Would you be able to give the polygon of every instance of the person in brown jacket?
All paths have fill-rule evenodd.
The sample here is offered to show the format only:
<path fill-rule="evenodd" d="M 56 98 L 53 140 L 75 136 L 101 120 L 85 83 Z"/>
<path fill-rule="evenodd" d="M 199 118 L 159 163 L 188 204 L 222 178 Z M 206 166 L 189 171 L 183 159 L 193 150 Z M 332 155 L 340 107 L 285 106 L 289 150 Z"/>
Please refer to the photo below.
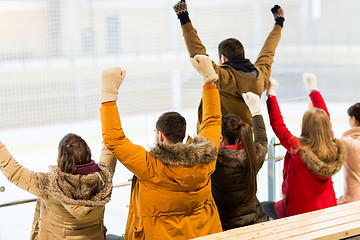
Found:
<path fill-rule="evenodd" d="M 216 83 L 220 93 L 221 109 L 223 115 L 231 113 L 239 116 L 242 121 L 252 126 L 252 120 L 250 112 L 243 99 L 242 94 L 248 92 L 253 92 L 260 96 L 266 90 L 270 80 L 271 68 L 275 51 L 280 40 L 284 19 L 284 14 L 281 6 L 275 5 L 271 10 L 275 19 L 275 25 L 266 40 L 254 65 L 245 57 L 244 47 L 238 39 L 230 38 L 222 41 L 218 46 L 219 61 L 221 65 L 217 65 L 214 61 L 212 64 L 220 79 Z M 173 7 L 180 21 L 184 39 L 190 56 L 193 57 L 198 54 L 207 55 L 206 50 L 190 20 L 185 0 L 181 0 Z M 201 100 L 198 110 L 198 127 L 202 120 L 203 104 Z"/>
<path fill-rule="evenodd" d="M 260 100 L 259 96 L 251 92 L 242 95 L 251 112 L 253 120 L 254 137 L 255 141 L 253 141 L 253 136 L 251 128 L 248 124 L 242 122 L 240 118 L 233 114 L 228 114 L 222 117 L 222 137 L 218 154 L 216 169 L 212 175 L 212 193 L 219 212 L 223 230 L 227 230 L 257 223 L 267 221 L 268 217 L 256 196 L 257 188 L 257 175 L 264 162 L 267 151 L 267 138 L 265 126 L 261 113 Z"/>
<path fill-rule="evenodd" d="M 105 205 L 110 199 L 112 188 L 112 178 L 116 163 L 114 155 L 108 150 L 104 146 L 101 155 L 99 164 L 96 164 L 91 158 L 91 152 L 87 144 L 80 136 L 71 133 L 66 135 L 60 142 L 57 166 L 50 166 L 50 172 L 46 173 L 35 172 L 21 166 L 12 156 L 8 151 L 3 143 L 0 141 L 0 168 L 4 175 L 13 183 L 24 190 L 33 194 L 39 198 L 37 202 L 31 235 L 31 239 L 48 240 L 58 240 L 62 239 L 77 240 L 83 239 L 100 240 L 106 239 L 106 229 L 103 223 Z"/>
<path fill-rule="evenodd" d="M 343 204 L 360 200 L 360 137 L 360 103 L 356 103 L 350 107 L 347 111 L 349 118 L 349 124 L 351 129 L 343 133 L 341 139 L 345 146 L 347 151 L 347 155 L 345 163 L 343 168 L 344 170 L 344 180 L 345 178 L 344 187 L 344 195 L 340 197 L 337 201 L 338 204 Z"/>
<path fill-rule="evenodd" d="M 221 127 L 221 117 L 219 93 L 214 82 L 218 77 L 211 65 L 211 60 L 206 56 L 196 56 L 192 61 L 193 65 L 203 76 L 203 101 L 204 105 L 203 118 L 198 135 L 190 144 L 183 144 L 186 128 L 186 121 L 178 112 L 167 112 L 161 115 L 156 124 L 156 145 L 148 152 L 142 147 L 132 143 L 125 135 L 122 128 L 116 102 L 118 94 L 118 89 L 125 76 L 125 71 L 118 68 L 112 68 L 103 71 L 102 89 L 102 106 L 100 110 L 104 143 L 122 164 L 134 174 L 132 184 L 128 217 L 125 233 L 125 239 L 147 239 L 156 240 L 173 239 L 184 240 L 222 231 L 219 215 L 211 191 L 211 175 L 215 170 L 217 151 L 220 143 Z"/>

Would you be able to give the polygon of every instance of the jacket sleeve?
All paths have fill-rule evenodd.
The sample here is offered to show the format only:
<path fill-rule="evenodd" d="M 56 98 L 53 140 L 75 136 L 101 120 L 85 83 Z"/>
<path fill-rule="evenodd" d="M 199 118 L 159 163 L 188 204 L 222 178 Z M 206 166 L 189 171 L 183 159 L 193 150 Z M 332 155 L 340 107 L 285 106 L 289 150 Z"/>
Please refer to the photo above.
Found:
<path fill-rule="evenodd" d="M 297 148 L 301 146 L 301 144 L 299 140 L 291 134 L 291 133 L 287 128 L 283 120 L 283 118 L 280 111 L 276 97 L 277 96 L 270 96 L 267 101 L 267 105 L 270 122 L 270 124 L 275 134 L 279 140 L 282 146 L 284 146 L 291 155 L 292 151 L 292 150 Z"/>
<path fill-rule="evenodd" d="M 266 155 L 267 151 L 267 146 L 268 142 L 265 125 L 263 119 L 262 115 L 256 115 L 252 118 L 254 133 L 254 140 L 256 148 L 256 155 L 258 163 L 258 170 L 261 168 L 265 160 Z"/>
<path fill-rule="evenodd" d="M 31 233 L 30 240 L 37 240 L 38 238 L 39 229 L 40 217 L 41 200 L 42 201 L 39 197 L 37 200 L 35 209 L 33 222 L 32 227 Z"/>
<path fill-rule="evenodd" d="M 205 47 L 201 41 L 198 35 L 196 30 L 193 26 L 191 22 L 189 22 L 181 26 L 185 42 L 190 58 L 192 58 L 196 55 L 208 55 Z M 228 71 L 227 71 L 223 69 L 213 61 L 212 64 L 215 71 L 218 75 L 219 76 L 219 80 L 217 81 L 221 81 L 223 79 L 227 79 L 230 77 L 225 77 L 229 75 Z"/>
<path fill-rule="evenodd" d="M 219 92 L 215 84 L 208 84 L 203 86 L 203 92 L 202 96 L 203 102 L 203 120 L 200 125 L 200 129 L 198 135 L 203 136 L 214 143 L 218 150 L 220 144 L 221 130 L 221 120 L 222 114 L 221 116 L 220 101 Z"/>
<path fill-rule="evenodd" d="M 272 31 L 271 31 L 266 40 L 260 52 L 254 65 L 258 69 L 260 73 L 258 74 L 263 74 L 264 82 L 264 91 L 267 87 L 269 82 L 270 82 L 271 68 L 273 62 L 273 58 L 275 54 L 275 51 L 281 38 L 281 35 L 282 27 L 277 24 L 275 24 Z"/>
<path fill-rule="evenodd" d="M 113 174 L 114 174 L 117 161 L 115 160 L 117 160 L 114 154 L 106 147 L 104 143 L 103 142 L 102 149 L 100 157 L 100 162 L 102 162 L 106 164 L 111 170 Z"/>
<path fill-rule="evenodd" d="M 34 174 L 35 172 L 25 168 L 16 161 L 9 152 L 5 146 L 1 141 L 0 144 L 0 168 L 8 180 L 24 190 L 33 194 L 37 196 L 39 196 L 39 194 L 36 188 L 34 178 Z"/>
<path fill-rule="evenodd" d="M 157 164 L 154 157 L 142 147 L 132 143 L 125 135 L 122 128 L 118 111 L 118 109 L 115 102 L 112 102 L 103 104 L 100 110 L 102 129 L 102 134 L 104 142 L 106 146 L 125 167 L 130 170 L 133 174 L 142 179 L 148 179 L 155 174 L 154 168 Z"/>
<path fill-rule="evenodd" d="M 328 111 L 327 107 L 323 98 L 319 91 L 314 91 L 310 93 L 309 96 L 311 100 L 313 107 L 321 109 L 323 109 L 326 113 L 328 117 L 330 122 L 330 126 L 331 126 L 331 122 L 330 115 Z M 333 131 L 331 131 L 332 133 L 332 138 L 333 136 Z"/>

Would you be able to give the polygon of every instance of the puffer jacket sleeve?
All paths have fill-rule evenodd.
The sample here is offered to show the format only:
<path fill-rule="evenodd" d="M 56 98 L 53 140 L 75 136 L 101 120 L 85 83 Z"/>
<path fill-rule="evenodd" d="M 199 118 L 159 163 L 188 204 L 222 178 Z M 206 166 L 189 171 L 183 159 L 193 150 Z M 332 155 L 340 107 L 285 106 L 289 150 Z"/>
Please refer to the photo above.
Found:
<path fill-rule="evenodd" d="M 258 171 L 261 168 L 265 160 L 266 155 L 267 151 L 267 146 L 268 142 L 265 125 L 263 119 L 262 115 L 256 115 L 252 117 L 254 136 L 254 140 L 256 148 L 256 154 L 258 165 Z"/>
<path fill-rule="evenodd" d="M 5 146 L 1 141 L 0 144 L 0 168 L 5 176 L 6 176 L 8 180 L 24 190 L 29 192 L 37 196 L 39 196 L 39 194 L 37 190 L 35 185 L 34 174 L 35 172 L 25 168 L 16 161 L 9 152 Z"/>
<path fill-rule="evenodd" d="M 279 140 L 282 146 L 284 146 L 290 154 L 292 154 L 293 150 L 301 146 L 301 144 L 299 140 L 294 136 L 291 133 L 287 128 L 283 120 L 282 114 L 281 114 L 276 97 L 277 96 L 270 96 L 267 101 L 267 104 L 268 112 L 270 120 L 270 124 L 275 134 Z"/>
<path fill-rule="evenodd" d="M 254 65 L 264 77 L 264 91 L 267 87 L 269 82 L 270 82 L 271 68 L 273 62 L 273 58 L 275 54 L 275 51 L 281 38 L 281 35 L 282 27 L 276 24 L 275 24 L 272 30 L 268 36 L 260 52 Z"/>
<path fill-rule="evenodd" d="M 203 121 L 201 122 L 199 131 L 198 135 L 203 136 L 214 143 L 218 150 L 220 144 L 221 130 L 221 119 L 222 115 L 221 114 L 220 101 L 219 92 L 215 84 L 208 84 L 203 86 L 203 92 L 202 96 L 203 102 Z"/>
<path fill-rule="evenodd" d="M 329 119 L 329 121 L 331 121 L 329 112 L 328 111 L 326 104 L 322 96 L 319 91 L 314 91 L 310 93 L 309 96 L 311 100 L 313 107 L 321 109 L 323 109 L 326 113 Z M 333 137 L 333 133 L 332 131 L 332 135 Z M 331 123 L 330 124 L 331 126 Z"/>
<path fill-rule="evenodd" d="M 100 161 L 99 162 L 105 163 L 111 170 L 113 174 L 114 174 L 117 161 L 115 160 L 117 160 L 114 154 L 108 149 L 104 143 L 102 145 L 102 149 L 100 157 Z"/>
<path fill-rule="evenodd" d="M 118 111 L 118 109 L 115 102 L 103 103 L 100 110 L 102 129 L 102 133 L 104 142 L 106 146 L 124 166 L 132 172 L 136 176 L 140 178 L 149 180 L 156 173 L 154 169 L 160 164 L 156 160 L 154 156 L 153 156 L 142 147 L 138 145 L 132 143 L 125 135 L 122 128 Z"/>
<path fill-rule="evenodd" d="M 38 238 L 39 229 L 40 219 L 40 215 L 41 201 L 42 201 L 39 197 L 37 200 L 35 209 L 33 222 L 32 227 L 31 233 L 30 240 L 37 240 Z"/>

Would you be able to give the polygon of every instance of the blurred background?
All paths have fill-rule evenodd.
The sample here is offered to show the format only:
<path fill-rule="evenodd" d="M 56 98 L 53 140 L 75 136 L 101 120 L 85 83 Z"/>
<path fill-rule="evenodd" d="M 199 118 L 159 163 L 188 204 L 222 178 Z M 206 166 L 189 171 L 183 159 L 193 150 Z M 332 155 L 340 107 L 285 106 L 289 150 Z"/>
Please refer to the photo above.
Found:
<path fill-rule="evenodd" d="M 0 0 L 0 139 L 20 163 L 36 171 L 47 171 L 47 166 L 56 164 L 57 145 L 62 137 L 69 132 L 74 132 L 82 136 L 88 143 L 93 152 L 94 159 L 98 160 L 101 148 L 101 130 L 99 114 L 102 69 L 117 66 L 127 69 L 127 76 L 120 90 L 118 105 L 126 134 L 133 142 L 148 148 L 154 143 L 153 129 L 157 118 L 163 111 L 177 110 L 188 119 L 188 135 L 194 135 L 197 117 L 197 108 L 201 95 L 202 83 L 198 74 L 190 65 L 179 22 L 172 8 L 176 1 L 170 0 L 22 0 Z M 274 59 L 271 75 L 281 83 L 277 93 L 286 122 L 295 136 L 299 134 L 302 115 L 309 101 L 302 80 L 302 72 L 313 72 L 318 76 L 319 88 L 328 104 L 333 123 L 335 136 L 339 137 L 348 128 L 346 109 L 358 100 L 360 65 L 360 2 L 355 0 L 291 0 L 274 1 L 266 0 L 187 0 L 190 17 L 211 58 L 217 62 L 217 44 L 225 38 L 236 37 L 244 44 L 246 57 L 254 62 L 274 22 L 270 9 L 275 4 L 281 5 L 285 13 L 285 21 L 281 40 Z M 28 204 L 0 208 L 0 239 L 27 239 L 30 233 L 34 204 Z M 107 205 L 105 223 L 110 233 L 123 234 L 126 221 L 129 196 L 129 187 L 114 189 L 112 201 Z M 15 187 L 0 174 L 0 187 L 5 186 L 5 191 L 0 193 L 0 204 L 34 197 Z M 260 200 L 267 200 L 268 192 L 266 182 L 269 174 L 265 164 L 259 176 L 261 180 L 258 193 Z M 127 182 L 131 175 L 119 162 L 114 179 L 114 184 Z M 281 199 L 281 161 L 277 167 L 276 199 Z M 342 174 L 333 177 L 338 197 L 342 194 Z M 263 113 L 268 123 L 264 96 L 263 100 Z M 275 136 L 268 125 L 269 138 Z M 285 152 L 279 147 L 277 156 Z"/>

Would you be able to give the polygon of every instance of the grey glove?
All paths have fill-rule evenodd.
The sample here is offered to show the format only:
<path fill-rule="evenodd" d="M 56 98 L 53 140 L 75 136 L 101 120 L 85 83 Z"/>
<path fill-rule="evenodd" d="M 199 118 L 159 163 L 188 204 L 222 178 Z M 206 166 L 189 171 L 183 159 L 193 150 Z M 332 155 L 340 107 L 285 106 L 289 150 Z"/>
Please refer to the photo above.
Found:
<path fill-rule="evenodd" d="M 274 17 L 275 23 L 276 24 L 281 25 L 279 26 L 283 27 L 283 22 L 285 21 L 283 9 L 278 5 L 274 5 L 274 6 L 275 7 L 271 8 L 271 12 L 272 12 Z"/>
<path fill-rule="evenodd" d="M 242 96 L 252 115 L 253 116 L 261 114 L 260 111 L 261 113 L 260 97 L 252 92 L 246 92 L 248 93 L 243 93 Z"/>
<path fill-rule="evenodd" d="M 204 55 L 197 55 L 193 58 L 190 58 L 191 63 L 196 70 L 202 75 L 204 84 L 209 84 L 214 83 L 217 79 L 218 81 L 218 76 L 215 71 L 212 65 L 212 61 L 208 56 Z"/>

